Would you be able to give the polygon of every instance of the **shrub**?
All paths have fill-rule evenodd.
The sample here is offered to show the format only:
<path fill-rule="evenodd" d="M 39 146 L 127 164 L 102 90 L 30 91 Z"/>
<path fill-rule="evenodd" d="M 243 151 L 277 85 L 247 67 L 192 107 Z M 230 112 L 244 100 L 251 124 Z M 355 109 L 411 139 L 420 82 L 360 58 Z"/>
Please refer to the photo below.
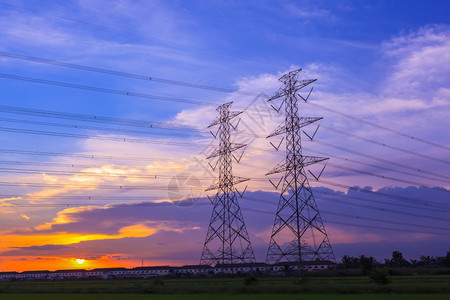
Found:
<path fill-rule="evenodd" d="M 251 285 L 255 284 L 259 281 L 258 280 L 254 275 L 251 275 L 244 278 L 244 285 L 248 286 Z"/>
<path fill-rule="evenodd" d="M 379 269 L 377 270 L 373 270 L 369 276 L 369 278 L 379 284 L 384 285 L 390 282 L 389 278 L 387 277 L 388 273 L 386 269 L 379 270 Z"/>
<path fill-rule="evenodd" d="M 164 282 L 162 278 L 158 277 L 153 281 L 153 286 L 164 286 Z"/>

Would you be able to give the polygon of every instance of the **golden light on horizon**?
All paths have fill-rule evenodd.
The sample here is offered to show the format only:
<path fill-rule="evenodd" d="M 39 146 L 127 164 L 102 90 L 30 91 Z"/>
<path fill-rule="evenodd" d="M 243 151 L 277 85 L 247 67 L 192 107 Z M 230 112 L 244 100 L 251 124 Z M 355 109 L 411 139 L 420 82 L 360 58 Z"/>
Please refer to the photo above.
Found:
<path fill-rule="evenodd" d="M 75 258 L 76 263 L 80 265 L 84 264 L 85 263 L 85 259 L 81 259 L 77 258 L 76 260 Z"/>

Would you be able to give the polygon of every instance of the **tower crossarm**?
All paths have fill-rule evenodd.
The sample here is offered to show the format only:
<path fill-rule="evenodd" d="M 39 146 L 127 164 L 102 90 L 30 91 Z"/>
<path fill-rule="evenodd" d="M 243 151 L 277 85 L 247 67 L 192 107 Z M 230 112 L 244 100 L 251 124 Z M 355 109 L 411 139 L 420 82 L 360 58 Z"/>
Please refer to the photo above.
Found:
<path fill-rule="evenodd" d="M 298 75 L 302 70 L 301 68 L 294 70 L 287 73 L 281 76 L 278 81 L 284 83 L 285 85 L 297 79 Z"/>
<path fill-rule="evenodd" d="M 296 81 L 293 85 L 288 88 L 290 89 L 286 89 L 286 87 L 282 87 L 271 97 L 266 101 L 271 101 L 288 95 L 292 93 L 292 92 L 296 92 L 301 89 L 312 83 L 316 81 L 318 79 L 306 79 L 304 80 L 300 80 Z"/>
<path fill-rule="evenodd" d="M 322 117 L 300 117 L 298 123 L 292 126 L 292 128 L 287 129 L 288 127 L 284 123 L 278 126 L 271 134 L 267 136 L 267 138 L 286 133 L 286 132 L 291 130 L 293 131 L 297 131 L 301 128 L 308 125 L 320 120 L 324 118 Z"/>
<path fill-rule="evenodd" d="M 297 91 L 303 88 L 316 81 L 318 80 L 316 79 L 307 79 L 303 80 L 299 80 L 295 83 L 294 88 L 295 91 Z"/>
<path fill-rule="evenodd" d="M 207 155 L 207 159 L 213 158 L 221 155 L 228 154 L 232 152 L 242 148 L 246 146 L 246 144 L 235 143 L 231 143 L 229 148 L 221 149 L 215 149 L 208 157 Z"/>
<path fill-rule="evenodd" d="M 313 164 L 316 163 L 327 160 L 329 158 L 310 156 L 301 156 L 299 160 L 297 162 L 291 163 L 289 164 L 284 161 L 280 163 L 267 173 L 264 175 L 270 175 L 283 172 L 294 169 L 296 167 L 298 168 L 308 166 Z"/>
<path fill-rule="evenodd" d="M 216 109 L 219 113 L 219 114 L 215 119 L 207 128 L 211 128 L 212 127 L 220 124 L 229 122 L 232 119 L 241 114 L 242 114 L 242 111 L 228 111 L 229 108 L 233 102 L 229 102 L 222 105 L 221 105 Z M 219 112 L 225 111 L 227 112 L 225 113 L 221 113 Z"/>
<path fill-rule="evenodd" d="M 235 185 L 243 182 L 251 180 L 248 178 L 241 177 L 235 176 L 233 176 L 232 183 L 233 181 L 233 185 Z M 220 183 L 217 181 L 216 181 L 208 187 L 205 191 L 216 190 L 222 187 Z"/>
<path fill-rule="evenodd" d="M 282 86 L 281 88 L 279 88 L 277 92 L 271 97 L 266 101 L 271 101 L 279 98 L 284 96 L 285 94 L 285 90 Z"/>

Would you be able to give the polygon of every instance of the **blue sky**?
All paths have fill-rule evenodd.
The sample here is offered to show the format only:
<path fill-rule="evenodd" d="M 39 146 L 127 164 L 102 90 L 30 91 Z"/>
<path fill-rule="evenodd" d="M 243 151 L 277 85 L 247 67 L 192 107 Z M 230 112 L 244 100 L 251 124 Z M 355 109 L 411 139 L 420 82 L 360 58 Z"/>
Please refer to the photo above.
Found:
<path fill-rule="evenodd" d="M 197 161 L 205 162 L 205 151 L 213 141 L 205 128 L 216 116 L 215 106 L 232 100 L 236 110 L 251 106 L 242 116 L 241 131 L 236 141 L 249 143 L 242 165 L 234 167 L 237 175 L 260 178 L 283 158 L 283 153 L 272 152 L 266 137 L 284 118 L 268 111 L 261 93 L 271 96 L 279 87 L 278 77 L 288 71 L 303 67 L 302 78 L 318 78 L 309 102 L 300 104 L 302 116 L 323 116 L 315 141 L 304 142 L 305 154 L 331 157 L 322 178 L 334 185 L 311 181 L 312 186 L 332 189 L 331 193 L 351 192 L 337 185 L 368 187 L 406 197 L 406 206 L 416 201 L 432 202 L 444 210 L 428 212 L 442 221 L 422 220 L 425 226 L 448 228 L 449 155 L 450 73 L 450 3 L 443 1 L 65 1 L 16 1 L 0 0 L 0 78 L 3 89 L 0 111 L 2 182 L 6 183 L 2 200 L 2 229 L 9 242 L 2 246 L 2 269 L 46 267 L 51 262 L 66 269 L 77 258 L 75 248 L 89 243 L 99 248 L 112 243 L 119 245 L 113 252 L 83 250 L 84 256 L 92 258 L 91 266 L 132 265 L 142 260 L 142 252 L 123 249 L 129 238 L 137 244 L 166 243 L 185 229 L 195 242 L 185 244 L 193 251 L 179 259 L 179 254 L 144 257 L 150 263 L 197 263 L 208 219 L 186 221 L 176 212 L 162 212 L 163 220 L 145 220 L 130 213 L 120 228 L 108 227 L 116 215 L 118 202 L 134 205 L 140 201 L 171 201 L 166 189 L 176 174 L 194 175 L 201 180 L 194 196 L 203 197 L 202 187 L 210 185 L 212 173 L 207 173 Z M 399 247 L 412 258 L 421 255 L 416 246 L 428 241 L 435 248 L 423 250 L 439 256 L 450 247 L 450 239 L 420 233 L 420 227 L 406 227 L 417 232 L 412 241 L 402 243 L 406 233 L 394 224 L 378 224 L 353 220 L 357 224 L 392 227 L 394 232 L 327 223 L 337 256 L 360 251 L 380 258 Z M 228 93 L 113 75 L 12 58 L 16 54 L 188 83 L 229 89 L 253 94 Z M 48 117 L 48 111 L 156 122 L 161 126 L 184 127 L 182 131 L 141 128 Z M 346 207 L 316 195 L 319 208 L 362 216 L 418 223 L 412 215 L 374 213 L 369 209 Z M 201 105 L 130 96 L 30 82 L 29 78 L 163 97 L 201 101 L 212 105 Z M 248 229 L 258 248 L 264 249 L 271 224 L 254 212 Z M 96 211 L 112 211 L 99 217 L 95 233 L 83 230 L 78 220 Z M 273 192 L 268 181 L 254 180 L 249 183 L 249 192 Z M 10 113 L 11 107 L 47 111 L 47 116 Z M 24 155 L 21 151 L 57 152 L 69 155 Z M 121 186 L 143 186 L 147 189 L 116 190 Z M 96 207 L 87 196 L 104 197 Z M 18 250 L 27 252 L 25 260 L 17 260 Z M 271 210 L 255 203 L 247 208 Z M 340 221 L 337 217 L 323 215 L 326 221 Z M 377 252 L 369 243 L 382 243 Z M 208 206 L 200 206 L 202 213 L 208 215 Z M 259 250 L 257 259 L 263 260 L 264 250 Z M 257 135 L 256 139 L 248 137 L 249 130 Z M 353 237 L 367 234 L 361 242 Z M 407 212 L 418 208 L 399 207 Z M 441 236 L 449 231 L 436 229 Z M 359 119 L 349 119 L 336 111 Z M 38 134 L 23 133 L 37 129 Z M 11 183 L 35 183 L 26 186 Z M 420 185 L 426 192 L 415 191 Z M 321 171 L 322 164 L 311 171 Z M 58 207 L 68 203 L 73 207 Z M 36 249 L 48 249 L 47 254 Z"/>

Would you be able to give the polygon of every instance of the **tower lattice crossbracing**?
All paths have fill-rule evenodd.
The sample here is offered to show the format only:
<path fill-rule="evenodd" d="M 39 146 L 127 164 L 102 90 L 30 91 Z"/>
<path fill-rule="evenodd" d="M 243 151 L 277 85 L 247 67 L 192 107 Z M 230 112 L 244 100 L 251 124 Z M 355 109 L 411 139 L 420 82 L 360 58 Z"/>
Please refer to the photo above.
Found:
<path fill-rule="evenodd" d="M 301 128 L 323 119 L 316 117 L 299 117 L 298 98 L 307 101 L 312 90 L 311 88 L 308 95 L 304 97 L 300 95 L 301 90 L 317 80 L 313 79 L 309 80 L 298 80 L 301 69 L 284 74 L 279 80 L 283 85 L 268 101 L 273 104 L 278 99 L 282 101 L 278 108 L 272 105 L 279 113 L 284 105 L 285 115 L 285 120 L 268 138 L 283 134 L 286 146 L 285 159 L 265 175 L 272 176 L 282 173 L 282 178 L 272 183 L 280 192 L 280 196 L 267 254 L 266 261 L 270 263 L 287 262 L 297 262 L 301 273 L 302 261 L 326 260 L 336 261 L 321 217 L 306 175 L 306 167 L 315 163 L 327 160 L 327 158 L 308 156 L 302 155 L 301 134 Z"/>
<path fill-rule="evenodd" d="M 255 262 L 255 258 L 253 250 L 238 201 L 238 198 L 242 195 L 233 187 L 237 184 L 250 179 L 234 176 L 232 168 L 233 152 L 240 149 L 243 150 L 245 144 L 232 143 L 230 139 L 231 132 L 234 128 L 230 121 L 243 112 L 230 111 L 232 102 L 221 105 L 217 109 L 219 115 L 208 128 L 219 125 L 217 133 L 215 136 L 219 141 L 219 147 L 212 152 L 207 159 L 218 158 L 217 164 L 213 168 L 218 168 L 219 174 L 218 180 L 211 185 L 207 190 L 218 190 L 212 199 L 213 209 L 201 257 L 200 264 L 205 265 L 225 264 Z"/>

